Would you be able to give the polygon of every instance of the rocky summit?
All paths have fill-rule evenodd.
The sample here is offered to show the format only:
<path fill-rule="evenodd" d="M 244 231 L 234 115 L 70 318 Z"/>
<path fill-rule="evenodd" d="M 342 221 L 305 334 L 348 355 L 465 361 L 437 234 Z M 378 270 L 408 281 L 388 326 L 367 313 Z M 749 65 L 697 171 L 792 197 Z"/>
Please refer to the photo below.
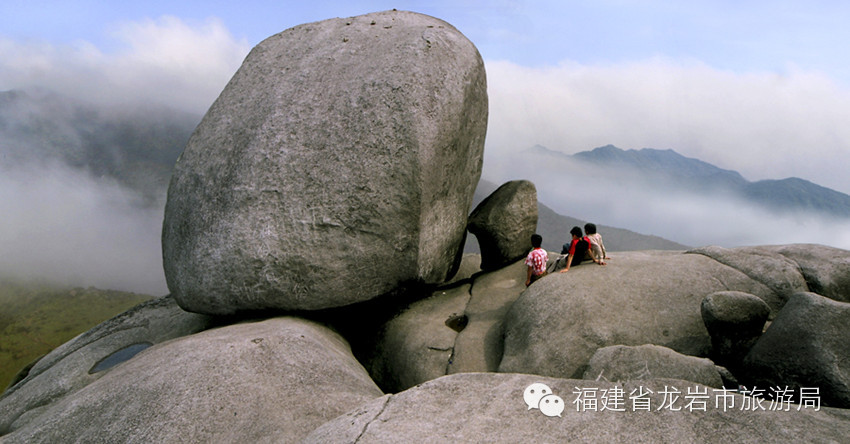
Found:
<path fill-rule="evenodd" d="M 24 370 L 0 398 L 0 443 L 109 442 L 704 442 L 845 442 L 850 434 L 850 352 L 847 328 L 850 312 L 850 252 L 815 244 L 733 248 L 707 246 L 685 251 L 612 251 L 606 266 L 575 262 L 565 274 L 557 253 L 549 252 L 548 274 L 527 287 L 525 258 L 537 213 L 535 185 L 521 180 L 505 185 L 468 217 L 480 168 L 487 107 L 483 65 L 473 45 L 448 24 L 420 14 L 390 11 L 303 25 L 274 36 L 257 46 L 201 123 L 179 161 L 170 188 L 163 230 L 164 264 L 172 294 L 138 306 L 69 341 Z M 459 255 L 467 228 L 490 244 L 480 254 Z"/>
<path fill-rule="evenodd" d="M 254 48 L 200 123 L 176 165 L 169 188 L 162 234 L 163 260 L 168 287 L 182 308 L 214 315 L 261 309 L 318 309 L 342 306 L 380 296 L 407 282 L 440 283 L 454 272 L 460 259 L 472 197 L 480 175 L 488 111 L 484 64 L 475 46 L 451 25 L 432 17 L 409 12 L 390 11 L 343 19 L 334 19 L 297 26 L 266 39 Z"/>

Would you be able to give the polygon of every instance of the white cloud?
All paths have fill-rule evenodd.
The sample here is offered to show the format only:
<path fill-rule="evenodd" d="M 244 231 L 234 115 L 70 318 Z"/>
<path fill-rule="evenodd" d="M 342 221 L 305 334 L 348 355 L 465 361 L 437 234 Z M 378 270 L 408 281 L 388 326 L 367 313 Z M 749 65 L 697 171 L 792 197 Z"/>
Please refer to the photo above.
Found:
<path fill-rule="evenodd" d="M 250 48 L 246 41 L 237 41 L 218 19 L 212 19 L 200 24 L 190 25 L 177 18 L 165 16 L 157 20 L 126 23 L 117 26 L 113 34 L 119 48 L 112 52 L 105 52 L 88 42 L 81 41 L 69 46 L 59 46 L 38 42 L 17 42 L 0 38 L 0 90 L 23 88 L 46 88 L 100 103 L 115 104 L 142 101 L 168 105 L 200 114 L 212 103 L 241 63 Z"/>
<path fill-rule="evenodd" d="M 53 165 L 49 166 L 19 166 L 14 169 L 0 169 L 0 252 L 0 272 L 13 276 L 46 279 L 68 285 L 91 286 L 160 295 L 167 293 L 162 265 L 160 238 L 163 208 L 141 208 L 132 204 L 136 197 L 130 191 L 115 184 L 93 178 L 85 172 L 70 170 L 67 166 Z"/>
<path fill-rule="evenodd" d="M 850 219 L 835 218 L 803 211 L 779 213 L 766 210 L 728 194 L 717 192 L 696 192 L 668 187 L 649 186 L 628 172 L 591 166 L 567 159 L 526 153 L 506 154 L 490 164 L 484 177 L 492 182 L 501 183 L 509 180 L 526 179 L 535 183 L 539 200 L 560 214 L 604 225 L 629 229 L 643 234 L 654 235 L 691 246 L 717 245 L 727 247 L 754 245 L 805 243 L 821 244 L 850 250 Z"/>
<path fill-rule="evenodd" d="M 623 149 L 648 147 L 674 150 L 689 157 L 695 157 L 723 168 L 737 170 L 750 180 L 796 176 L 850 194 L 850 177 L 845 173 L 850 157 L 850 92 L 823 75 L 790 67 L 785 74 L 763 73 L 742 74 L 718 70 L 697 61 L 676 62 L 662 57 L 638 62 L 604 65 L 584 65 L 566 62 L 554 67 L 529 68 L 502 61 L 487 62 L 490 103 L 490 119 L 487 142 L 488 160 L 503 153 L 539 144 L 568 152 L 583 151 L 611 143 Z"/>

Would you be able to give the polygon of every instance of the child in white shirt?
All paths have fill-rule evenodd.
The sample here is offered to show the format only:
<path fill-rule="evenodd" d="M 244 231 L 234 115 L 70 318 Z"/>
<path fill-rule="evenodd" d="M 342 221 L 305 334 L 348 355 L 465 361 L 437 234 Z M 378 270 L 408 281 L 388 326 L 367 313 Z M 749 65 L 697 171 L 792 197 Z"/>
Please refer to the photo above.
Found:
<path fill-rule="evenodd" d="M 586 237 L 590 240 L 591 249 L 595 257 L 599 258 L 600 265 L 604 265 L 603 259 L 609 259 L 603 243 L 601 235 L 597 231 L 596 225 L 592 223 L 587 223 L 584 227 Z"/>

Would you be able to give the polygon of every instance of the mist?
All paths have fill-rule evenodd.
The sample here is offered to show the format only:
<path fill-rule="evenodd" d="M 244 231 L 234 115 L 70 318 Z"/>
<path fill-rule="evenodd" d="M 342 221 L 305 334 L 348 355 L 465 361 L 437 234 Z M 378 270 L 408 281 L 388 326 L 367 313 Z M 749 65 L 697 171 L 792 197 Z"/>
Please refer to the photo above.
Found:
<path fill-rule="evenodd" d="M 784 73 L 763 72 L 737 73 L 713 68 L 698 61 L 653 58 L 639 61 L 600 65 L 584 65 L 566 61 L 556 66 L 526 67 L 503 61 L 487 62 L 490 115 L 485 163 L 497 163 L 499 157 L 538 144 L 570 154 L 610 144 L 626 149 L 641 148 L 672 149 L 683 155 L 703 160 L 721 168 L 738 171 L 750 181 L 799 177 L 850 195 L 850 175 L 846 174 L 846 166 L 850 164 L 850 90 L 821 73 L 788 66 Z"/>
<path fill-rule="evenodd" d="M 250 49 L 247 40 L 235 38 L 219 19 L 211 18 L 201 23 L 187 23 L 175 17 L 165 16 L 159 18 L 119 24 L 111 32 L 112 43 L 107 50 L 81 40 L 71 45 L 57 45 L 36 41 L 17 42 L 0 37 L 0 90 L 43 88 L 104 106 L 133 105 L 144 103 L 169 106 L 187 112 L 203 114 L 212 103 L 238 68 Z"/>
<path fill-rule="evenodd" d="M 763 208 L 725 192 L 696 192 L 651 184 L 627 171 L 588 165 L 577 161 L 537 155 L 527 149 L 518 153 L 490 159 L 485 178 L 496 183 L 519 179 L 531 180 L 536 186 L 539 200 L 559 213 L 599 224 L 629 229 L 642 234 L 653 235 L 694 247 L 713 245 L 728 247 L 801 243 L 811 243 L 850 249 L 850 220 L 806 211 L 780 212 Z M 564 239 L 569 237 L 565 230 Z"/>
<path fill-rule="evenodd" d="M 164 207 L 157 205 L 143 207 L 137 206 L 138 194 L 110 180 L 98 180 L 85 172 L 54 163 L 47 165 L 18 165 L 15 169 L 0 168 L 0 250 L 0 273 L 16 277 L 45 280 L 66 285 L 112 289 L 155 295 L 167 294 L 162 264 L 160 237 Z"/>
<path fill-rule="evenodd" d="M 161 257 L 161 232 L 168 175 L 178 153 L 166 145 L 185 142 L 188 134 L 236 71 L 250 48 L 246 41 L 236 39 L 217 18 L 192 24 L 167 16 L 158 19 L 124 23 L 112 28 L 112 46 L 103 49 L 83 40 L 64 46 L 35 41 L 14 41 L 0 37 L 0 91 L 21 90 L 29 99 L 7 104 L 0 116 L 0 268 L 0 276 L 44 280 L 62 284 L 162 295 L 167 293 Z M 111 134 L 101 138 L 105 128 Z"/>
<path fill-rule="evenodd" d="M 716 69 L 697 60 L 650 59 L 595 65 L 565 60 L 554 66 L 529 67 L 498 60 L 486 60 L 490 111 L 482 177 L 495 183 L 521 178 L 535 182 L 540 201 L 564 215 L 658 236 L 692 246 L 817 243 L 850 249 L 848 222 L 809 214 L 776 214 L 741 203 L 731 196 L 698 194 L 634 185 L 621 172 L 580 169 L 567 174 L 571 167 L 526 156 L 522 152 L 537 143 L 569 154 L 612 143 L 622 148 L 670 149 L 743 174 L 749 180 L 795 176 L 850 194 L 850 125 L 850 92 L 822 73 L 789 66 L 782 74 L 762 72 L 738 73 Z M 7 150 L 0 150 L 0 275 L 14 274 L 80 285 L 157 294 L 167 293 L 162 270 L 160 235 L 167 178 L 153 181 L 154 198 L 140 203 L 139 184 L 153 177 L 151 170 L 128 170 L 134 180 L 122 180 L 73 163 L 74 156 L 32 156 L 31 139 L 5 139 Z M 171 16 L 116 25 L 109 48 L 82 41 L 67 45 L 0 38 L 0 92 L 14 89 L 54 91 L 92 105 L 104 113 L 129 113 L 163 106 L 200 116 L 205 113 L 249 52 L 250 44 L 234 37 L 218 19 L 189 24 Z M 67 139 L 51 141 L 50 149 L 75 149 L 77 128 L 66 128 Z M 128 153 L 107 149 L 113 157 Z M 0 128 L 13 120 L 0 118 Z"/>

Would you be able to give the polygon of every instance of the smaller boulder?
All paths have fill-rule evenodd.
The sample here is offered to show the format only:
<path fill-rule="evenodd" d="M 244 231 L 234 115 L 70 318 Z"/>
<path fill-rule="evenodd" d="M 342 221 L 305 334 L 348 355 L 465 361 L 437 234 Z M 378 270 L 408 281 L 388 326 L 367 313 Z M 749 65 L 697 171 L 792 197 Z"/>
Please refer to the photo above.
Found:
<path fill-rule="evenodd" d="M 770 308 L 763 300 L 752 294 L 735 291 L 723 291 L 710 294 L 701 302 L 701 315 L 711 338 L 712 346 L 712 357 L 714 361 L 729 367 L 735 368 L 739 366 L 740 362 L 760 336 L 770 313 Z"/>
<path fill-rule="evenodd" d="M 468 230 L 477 238 L 481 253 L 481 269 L 486 270 L 494 270 L 522 258 L 531 249 L 530 240 L 537 227 L 538 216 L 536 187 L 531 182 L 524 180 L 506 182 L 478 205 L 469 217 Z"/>
<path fill-rule="evenodd" d="M 792 297 L 743 360 L 741 378 L 743 384 L 761 388 L 778 386 L 787 387 L 796 392 L 802 388 L 817 389 L 824 405 L 850 409 L 850 346 L 850 332 L 847 328 L 850 323 L 850 303 L 838 302 L 813 293 L 798 293 Z"/>
<path fill-rule="evenodd" d="M 595 353 L 589 362 L 588 367 L 584 374 L 583 379 L 597 380 L 601 379 L 611 382 L 657 379 L 662 378 L 678 379 L 697 383 L 716 388 L 723 388 L 723 380 L 719 371 L 711 360 L 680 354 L 669 348 L 655 345 L 648 344 L 639 346 L 627 346 L 619 345 L 600 348 Z"/>

